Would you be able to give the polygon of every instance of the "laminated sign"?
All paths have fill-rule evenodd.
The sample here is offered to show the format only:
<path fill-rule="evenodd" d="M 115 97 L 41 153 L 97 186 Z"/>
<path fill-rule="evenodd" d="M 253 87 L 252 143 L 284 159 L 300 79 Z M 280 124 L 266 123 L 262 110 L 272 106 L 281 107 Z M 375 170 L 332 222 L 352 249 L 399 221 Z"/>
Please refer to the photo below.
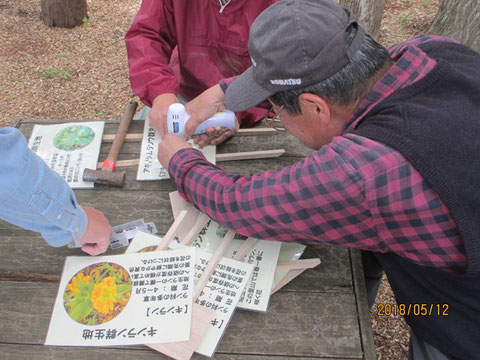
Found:
<path fill-rule="evenodd" d="M 144 180 L 160 180 L 169 178 L 168 170 L 161 165 L 158 159 L 158 145 L 161 141 L 161 138 L 150 124 L 148 116 L 146 117 L 141 149 L 140 160 L 137 173 L 137 180 L 141 181 Z M 215 157 L 216 153 L 215 146 L 207 146 L 200 150 L 211 163 L 215 164 Z M 195 145 L 194 148 L 198 149 Z"/>
<path fill-rule="evenodd" d="M 253 265 L 237 261 L 224 257 L 220 261 L 211 277 L 209 279 L 197 301 L 198 305 L 214 310 L 215 314 L 206 333 L 201 342 L 196 350 L 197 353 L 207 356 L 212 357 L 232 317 L 239 300 L 253 269 Z M 196 251 L 195 276 L 198 280 L 213 255 L 200 249 Z"/>
<path fill-rule="evenodd" d="M 176 342 L 189 340 L 190 334 L 193 299 L 195 256 L 195 249 L 185 248 L 176 250 L 97 257 L 67 257 L 46 341 L 46 345 L 87 346 L 105 346 Z"/>
<path fill-rule="evenodd" d="M 239 298 L 238 307 L 243 309 L 266 312 L 267 309 L 276 268 L 281 246 L 281 242 L 275 242 L 262 240 L 258 240 L 254 246 L 249 251 L 242 261 L 253 265 L 252 274 L 248 280 L 245 289 Z M 192 245 L 203 250 L 212 252 L 218 247 L 226 233 L 227 229 L 213 221 L 209 221 L 205 228 L 201 232 Z M 232 257 L 235 253 L 246 240 L 233 240 L 231 247 L 226 251 L 226 257 Z"/>
<path fill-rule="evenodd" d="M 92 122 L 70 123 L 51 125 L 35 125 L 31 136 L 28 145 L 30 149 L 44 160 L 49 167 L 55 171 L 69 184 L 71 188 L 94 188 L 94 182 L 83 182 L 83 173 L 85 168 L 96 169 L 99 155 L 104 126 L 104 122 Z"/>
<path fill-rule="evenodd" d="M 214 315 L 206 332 L 195 351 L 201 354 L 209 357 L 213 356 L 218 345 L 231 319 L 235 309 L 249 280 L 254 269 L 254 265 L 223 257 L 220 261 L 197 299 L 196 303 L 203 307 L 210 309 L 214 311 Z M 152 235 L 138 232 L 129 247 L 127 251 L 132 252 L 154 251 L 161 239 Z M 195 277 L 197 281 L 200 278 L 206 267 L 213 255 L 211 253 L 197 249 L 195 263 Z M 170 244 L 174 249 L 191 248 L 177 243 Z"/>

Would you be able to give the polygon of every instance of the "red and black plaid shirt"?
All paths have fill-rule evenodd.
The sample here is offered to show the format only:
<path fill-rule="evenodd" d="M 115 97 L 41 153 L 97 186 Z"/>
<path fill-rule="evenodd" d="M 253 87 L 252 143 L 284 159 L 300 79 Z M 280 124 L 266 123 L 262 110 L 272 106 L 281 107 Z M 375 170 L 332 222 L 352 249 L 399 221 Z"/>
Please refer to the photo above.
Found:
<path fill-rule="evenodd" d="M 438 268 L 444 271 L 462 271 L 466 265 L 466 257 L 463 242 L 450 213 L 437 194 L 414 167 L 398 152 L 388 146 L 364 137 L 348 133 L 371 108 L 400 88 L 407 86 L 420 79 L 436 66 L 436 62 L 419 49 L 416 45 L 428 41 L 453 41 L 442 37 L 422 37 L 391 47 L 389 51 L 395 63 L 362 102 L 345 129 L 345 133 L 300 162 L 279 171 L 273 171 L 251 176 L 243 176 L 231 174 L 208 162 L 199 151 L 188 149 L 177 151 L 169 165 L 169 171 L 183 197 L 195 204 L 206 214 L 221 224 L 242 234 L 262 239 L 311 244 L 320 244 L 350 247 L 379 252 L 392 252 L 420 265 Z"/>

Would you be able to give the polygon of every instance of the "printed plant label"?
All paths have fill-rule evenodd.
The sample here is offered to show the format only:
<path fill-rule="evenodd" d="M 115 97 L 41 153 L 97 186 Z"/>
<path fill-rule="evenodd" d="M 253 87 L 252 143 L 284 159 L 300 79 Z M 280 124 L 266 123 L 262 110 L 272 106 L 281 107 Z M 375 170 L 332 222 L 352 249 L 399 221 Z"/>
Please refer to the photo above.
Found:
<path fill-rule="evenodd" d="M 158 145 L 161 141 L 161 138 L 150 124 L 148 115 L 145 121 L 144 133 L 141 146 L 140 161 L 137 173 L 137 180 L 141 181 L 146 180 L 160 180 L 169 178 L 168 170 L 161 165 L 158 159 Z M 201 149 L 195 146 L 193 147 L 200 150 L 211 163 L 215 164 L 216 148 L 215 146 L 207 146 Z"/>
<path fill-rule="evenodd" d="M 190 335 L 191 312 L 193 301 L 195 250 L 190 247 L 177 250 L 95 257 L 67 257 L 46 340 L 47 345 L 88 346 L 105 346 L 173 342 L 188 340 Z"/>
<path fill-rule="evenodd" d="M 69 184 L 71 188 L 94 188 L 94 182 L 83 182 L 83 173 L 85 168 L 96 169 L 99 156 L 104 126 L 104 122 L 84 122 L 80 123 L 70 123 L 50 125 L 35 125 L 28 143 L 29 148 L 44 160 L 49 167 L 55 171 Z"/>

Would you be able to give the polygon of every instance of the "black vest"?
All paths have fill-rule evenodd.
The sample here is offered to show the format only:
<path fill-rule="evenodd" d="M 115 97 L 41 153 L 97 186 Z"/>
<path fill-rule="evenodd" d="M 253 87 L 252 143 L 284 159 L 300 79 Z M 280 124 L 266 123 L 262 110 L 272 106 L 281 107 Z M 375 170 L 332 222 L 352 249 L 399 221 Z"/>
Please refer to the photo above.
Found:
<path fill-rule="evenodd" d="M 399 304 L 406 304 L 406 309 L 410 306 L 411 314 L 405 316 L 406 321 L 418 336 L 454 359 L 480 359 L 480 54 L 462 45 L 451 43 L 433 41 L 418 46 L 429 56 L 437 61 L 436 67 L 422 79 L 396 92 L 373 108 L 352 132 L 386 144 L 400 152 L 423 176 L 450 210 L 464 243 L 468 261 L 465 273 L 461 274 L 448 273 L 424 266 L 420 266 L 393 253 L 376 254 L 386 273 Z M 417 314 L 422 304 L 426 304 L 427 315 L 411 315 L 416 308 Z M 429 316 L 432 303 L 435 311 Z M 448 315 L 442 314 L 446 306 Z"/>

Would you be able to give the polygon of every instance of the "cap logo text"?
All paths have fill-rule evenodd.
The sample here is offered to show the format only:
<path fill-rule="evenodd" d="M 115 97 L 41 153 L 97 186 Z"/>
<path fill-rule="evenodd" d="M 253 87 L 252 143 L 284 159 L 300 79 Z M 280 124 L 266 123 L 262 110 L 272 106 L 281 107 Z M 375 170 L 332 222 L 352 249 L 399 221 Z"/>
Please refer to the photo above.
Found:
<path fill-rule="evenodd" d="M 271 84 L 276 85 L 300 85 L 302 82 L 300 78 L 296 78 L 298 79 L 276 79 L 270 80 Z"/>

